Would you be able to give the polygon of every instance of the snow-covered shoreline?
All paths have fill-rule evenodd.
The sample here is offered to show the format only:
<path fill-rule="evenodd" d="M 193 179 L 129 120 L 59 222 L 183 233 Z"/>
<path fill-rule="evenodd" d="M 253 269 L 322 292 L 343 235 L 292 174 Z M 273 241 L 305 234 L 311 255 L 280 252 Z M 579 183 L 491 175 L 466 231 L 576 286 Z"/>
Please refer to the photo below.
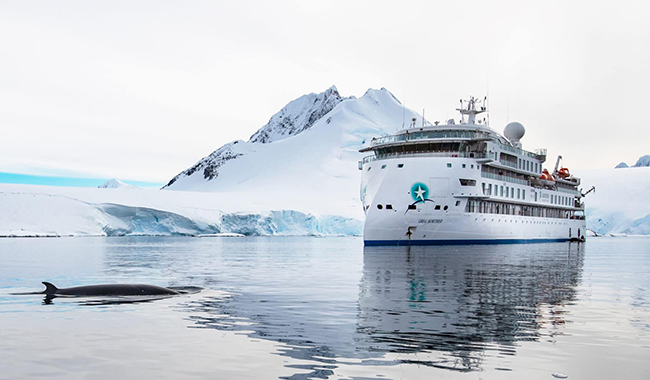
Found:
<path fill-rule="evenodd" d="M 183 192 L 142 189 L 110 189 L 74 188 L 24 185 L 0 184 L 0 237 L 108 236 L 149 236 L 233 234 L 272 236 L 276 235 L 323 236 L 360 235 L 362 230 L 362 221 L 347 215 L 337 215 L 329 213 L 318 213 L 316 208 L 288 204 L 286 199 L 275 199 L 262 202 L 251 202 L 246 194 Z"/>

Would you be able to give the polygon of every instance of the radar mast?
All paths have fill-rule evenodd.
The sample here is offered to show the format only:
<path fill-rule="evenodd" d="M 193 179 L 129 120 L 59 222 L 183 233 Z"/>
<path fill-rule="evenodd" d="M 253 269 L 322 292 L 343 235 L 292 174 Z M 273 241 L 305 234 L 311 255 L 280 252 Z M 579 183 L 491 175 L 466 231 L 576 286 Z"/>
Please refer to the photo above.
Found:
<path fill-rule="evenodd" d="M 464 116 L 466 115 L 468 116 L 466 124 L 474 125 L 476 120 L 476 115 L 487 111 L 486 106 L 485 107 L 487 96 L 483 100 L 479 100 L 471 96 L 469 100 L 465 100 L 461 99 L 460 101 L 461 107 L 455 110 L 460 112 L 462 116 L 461 119 L 461 123 L 465 123 Z M 477 103 L 482 103 L 479 109 L 477 109 Z"/>

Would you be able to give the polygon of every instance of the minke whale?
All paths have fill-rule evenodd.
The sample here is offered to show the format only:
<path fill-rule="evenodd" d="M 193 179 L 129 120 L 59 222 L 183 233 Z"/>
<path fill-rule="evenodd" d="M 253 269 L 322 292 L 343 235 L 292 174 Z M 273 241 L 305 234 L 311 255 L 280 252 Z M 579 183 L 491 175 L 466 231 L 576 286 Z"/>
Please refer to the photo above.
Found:
<path fill-rule="evenodd" d="M 77 297 L 125 296 L 169 296 L 183 294 L 182 292 L 158 286 L 142 284 L 107 284 L 80 286 L 65 288 L 58 288 L 54 285 L 48 282 L 42 282 L 46 287 L 45 291 L 32 293 L 21 293 L 24 294 L 44 294 L 50 297 L 62 296 Z"/>

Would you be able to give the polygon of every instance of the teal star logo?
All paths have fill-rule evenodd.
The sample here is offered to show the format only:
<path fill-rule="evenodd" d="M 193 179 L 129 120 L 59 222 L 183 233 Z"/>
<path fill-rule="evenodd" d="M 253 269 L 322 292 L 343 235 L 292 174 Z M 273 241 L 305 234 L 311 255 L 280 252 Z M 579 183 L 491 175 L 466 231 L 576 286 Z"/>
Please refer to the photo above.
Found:
<path fill-rule="evenodd" d="M 424 184 L 419 182 L 414 184 L 413 184 L 411 188 L 411 192 L 412 198 L 416 201 L 423 201 L 426 199 L 428 199 L 429 191 L 428 187 Z"/>

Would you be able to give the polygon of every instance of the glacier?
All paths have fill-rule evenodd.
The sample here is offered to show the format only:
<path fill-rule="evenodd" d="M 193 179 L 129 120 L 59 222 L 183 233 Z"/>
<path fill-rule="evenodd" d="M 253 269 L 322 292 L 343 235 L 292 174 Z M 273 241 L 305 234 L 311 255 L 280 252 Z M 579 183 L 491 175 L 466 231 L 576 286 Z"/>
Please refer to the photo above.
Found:
<path fill-rule="evenodd" d="M 0 237 L 51 237 L 74 236 L 194 236 L 224 234 L 240 234 L 248 236 L 359 236 L 362 232 L 362 220 L 336 215 L 318 215 L 292 210 L 246 212 L 236 211 L 222 211 L 217 208 L 222 200 L 231 205 L 227 197 L 218 200 L 208 194 L 193 194 L 189 192 L 166 192 L 148 189 L 113 189 L 75 188 L 64 188 L 30 185 L 14 185 L 0 184 Z"/>

